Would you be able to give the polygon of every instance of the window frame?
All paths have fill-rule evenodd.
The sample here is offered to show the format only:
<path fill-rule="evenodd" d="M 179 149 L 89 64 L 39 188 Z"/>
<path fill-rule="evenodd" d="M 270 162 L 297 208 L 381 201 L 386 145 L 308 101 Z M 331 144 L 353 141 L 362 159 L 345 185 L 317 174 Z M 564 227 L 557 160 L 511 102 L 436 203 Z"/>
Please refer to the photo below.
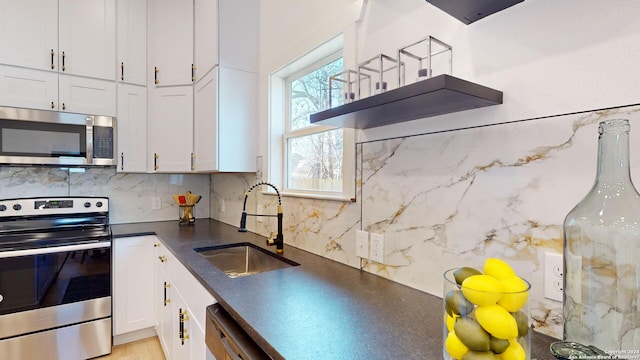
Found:
<path fill-rule="evenodd" d="M 331 49 L 322 51 L 322 46 L 288 65 L 283 69 L 271 75 L 270 80 L 270 130 L 272 142 L 277 144 L 270 144 L 270 157 L 275 160 L 274 151 L 279 153 L 278 161 L 270 161 L 270 181 L 280 184 L 281 193 L 285 196 L 344 201 L 355 201 L 355 133 L 353 129 L 315 124 L 291 131 L 290 95 L 291 89 L 291 82 L 342 57 L 343 58 L 342 42 L 340 37 L 340 47 L 336 49 L 335 43 L 331 46 L 326 46 Z M 343 141 L 342 166 L 342 192 L 333 191 L 294 189 L 290 188 L 288 183 L 289 179 L 288 140 L 294 138 L 316 134 L 335 129 L 342 129 Z"/>

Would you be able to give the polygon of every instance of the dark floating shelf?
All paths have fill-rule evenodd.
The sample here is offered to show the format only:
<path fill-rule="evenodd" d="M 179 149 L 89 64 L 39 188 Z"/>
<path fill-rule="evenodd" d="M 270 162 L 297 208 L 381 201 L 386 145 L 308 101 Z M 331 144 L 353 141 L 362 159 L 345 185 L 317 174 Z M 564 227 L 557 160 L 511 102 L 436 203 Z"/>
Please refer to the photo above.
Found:
<path fill-rule="evenodd" d="M 311 115 L 310 120 L 312 124 L 337 126 L 349 128 L 364 129 L 393 124 L 407 121 L 477 108 L 501 104 L 503 100 L 503 92 L 448 75 L 440 75 L 435 77 L 404 86 L 320 112 Z"/>
<path fill-rule="evenodd" d="M 425 0 L 428 2 L 467 25 L 490 15 L 503 10 L 516 4 L 525 1 L 523 0 Z"/>

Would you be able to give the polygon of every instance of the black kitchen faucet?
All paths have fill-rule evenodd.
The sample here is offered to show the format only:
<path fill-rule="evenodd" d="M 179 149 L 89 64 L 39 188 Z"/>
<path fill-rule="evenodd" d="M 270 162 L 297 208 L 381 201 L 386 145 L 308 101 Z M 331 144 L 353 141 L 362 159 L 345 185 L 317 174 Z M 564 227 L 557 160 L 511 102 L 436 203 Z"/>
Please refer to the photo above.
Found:
<path fill-rule="evenodd" d="M 275 238 L 267 237 L 267 245 L 269 246 L 276 245 L 276 253 L 282 254 L 284 250 L 283 224 L 283 217 L 281 196 L 277 187 L 271 183 L 265 182 L 258 182 L 249 188 L 245 193 L 243 207 L 240 224 L 238 231 L 241 232 L 247 232 L 246 223 L 247 216 L 256 216 L 277 217 L 277 234 Z M 277 215 L 259 214 L 247 214 L 246 210 L 246 206 L 249 193 L 257 187 L 263 185 L 267 185 L 274 189 L 278 197 Z"/>

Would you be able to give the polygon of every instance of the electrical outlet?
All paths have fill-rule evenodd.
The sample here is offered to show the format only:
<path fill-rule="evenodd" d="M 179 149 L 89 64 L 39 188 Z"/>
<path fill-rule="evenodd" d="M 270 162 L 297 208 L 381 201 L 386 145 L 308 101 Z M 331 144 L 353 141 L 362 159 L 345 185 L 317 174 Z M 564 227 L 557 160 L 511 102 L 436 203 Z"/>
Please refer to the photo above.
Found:
<path fill-rule="evenodd" d="M 161 210 L 162 206 L 161 197 L 155 196 L 152 197 L 151 209 L 154 210 Z"/>
<path fill-rule="evenodd" d="M 365 231 L 361 230 L 356 230 L 356 256 L 361 258 L 368 259 L 369 257 L 369 233 Z"/>
<path fill-rule="evenodd" d="M 564 277 L 563 268 L 563 259 L 562 255 L 548 252 L 545 253 L 544 270 L 544 296 L 549 299 L 561 302 L 563 301 L 563 275 Z"/>
<path fill-rule="evenodd" d="M 370 259 L 380 263 L 384 263 L 384 234 L 370 233 Z"/>

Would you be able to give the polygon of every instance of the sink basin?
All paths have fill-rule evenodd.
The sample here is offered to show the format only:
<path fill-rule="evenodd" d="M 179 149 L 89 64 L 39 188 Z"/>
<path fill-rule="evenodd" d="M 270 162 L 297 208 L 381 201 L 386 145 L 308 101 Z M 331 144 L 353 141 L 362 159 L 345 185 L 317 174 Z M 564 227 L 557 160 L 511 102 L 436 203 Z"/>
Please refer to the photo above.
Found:
<path fill-rule="evenodd" d="M 261 273 L 290 267 L 299 265 L 299 264 L 268 251 L 250 243 L 237 243 L 218 246 L 195 248 L 194 250 L 207 259 L 214 266 L 224 272 L 231 278 L 243 277 Z"/>

